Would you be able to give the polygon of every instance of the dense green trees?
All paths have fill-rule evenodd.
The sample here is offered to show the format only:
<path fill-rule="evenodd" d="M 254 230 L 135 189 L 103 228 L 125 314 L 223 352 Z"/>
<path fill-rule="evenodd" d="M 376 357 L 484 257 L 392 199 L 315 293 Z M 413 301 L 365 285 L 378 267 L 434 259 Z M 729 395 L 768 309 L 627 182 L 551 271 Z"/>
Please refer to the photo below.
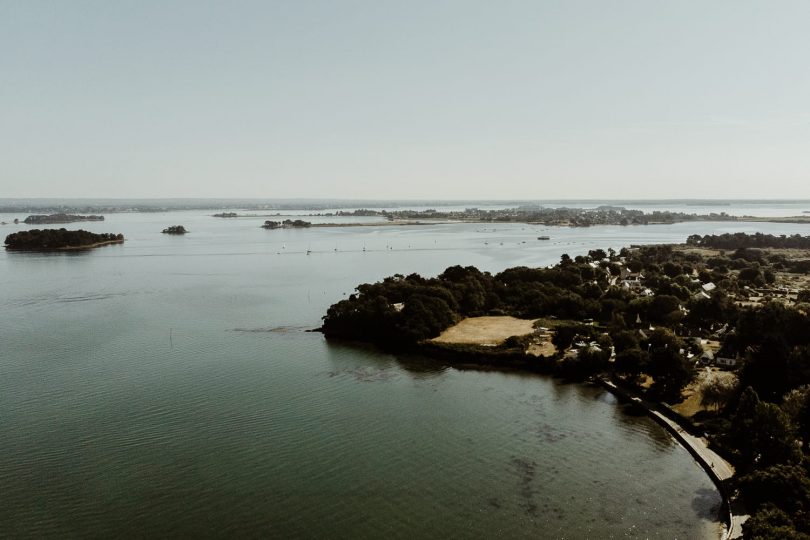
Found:
<path fill-rule="evenodd" d="M 293 220 L 288 219 L 283 221 L 275 221 L 269 220 L 265 221 L 261 227 L 267 229 L 294 228 L 306 228 L 311 227 L 311 223 L 306 221 L 300 220 L 299 219 Z M 228 215 L 223 217 L 229 217 Z"/>
<path fill-rule="evenodd" d="M 725 290 L 722 289 L 715 292 L 708 298 L 700 297 L 692 298 L 687 304 L 687 313 L 684 318 L 684 323 L 693 329 L 709 329 L 714 325 L 721 325 L 731 321 L 735 320 L 738 309 L 733 302 L 728 296 Z"/>
<path fill-rule="evenodd" d="M 437 279 L 427 280 L 415 274 L 406 278 L 400 275 L 389 278 L 378 284 L 365 284 L 358 287 L 358 293 L 330 307 L 324 319 L 323 332 L 329 337 L 370 341 L 386 347 L 407 345 L 436 336 L 456 321 L 460 307 L 451 289 L 438 285 L 442 281 Z"/>
<path fill-rule="evenodd" d="M 10 249 L 18 249 L 49 250 L 82 247 L 88 247 L 95 244 L 111 242 L 120 242 L 124 240 L 123 234 L 103 233 L 99 234 L 81 230 L 70 231 L 63 228 L 59 229 L 50 229 L 22 231 L 8 235 L 5 240 L 6 247 Z"/>
<path fill-rule="evenodd" d="M 739 486 L 752 516 L 743 528 L 747 538 L 777 539 L 786 538 L 810 538 L 810 479 L 807 475 L 807 463 L 799 445 L 798 435 L 807 443 L 808 439 L 807 419 L 808 407 L 806 401 L 799 415 L 798 431 L 794 430 L 795 425 L 788 414 L 775 404 L 760 400 L 755 391 L 749 387 L 742 394 L 728 434 L 731 445 L 737 455 L 738 472 L 747 473 L 739 480 Z"/>
<path fill-rule="evenodd" d="M 799 465 L 779 464 L 759 469 L 742 477 L 740 483 L 740 488 L 751 511 L 757 511 L 764 505 L 771 503 L 794 516 L 801 515 L 802 522 L 808 520 L 806 515 L 810 510 L 810 482 L 803 467 Z"/>
<path fill-rule="evenodd" d="M 589 345 L 577 350 L 575 354 L 570 355 L 563 358 L 559 365 L 558 371 L 560 375 L 570 379 L 580 379 L 596 372 L 602 371 L 606 368 L 610 353 L 609 349 L 604 349 L 598 346 Z"/>
<path fill-rule="evenodd" d="M 756 540 L 810 540 L 810 535 L 804 533 L 797 530 L 794 522 L 787 513 L 781 510 L 773 504 L 768 504 L 763 506 L 748 519 L 743 525 L 743 529 L 744 537 Z"/>
<path fill-rule="evenodd" d="M 30 215 L 22 221 L 26 224 L 48 224 L 69 223 L 85 221 L 104 221 L 104 216 L 100 215 L 77 215 L 62 213 L 55 213 L 57 214 L 43 215 Z"/>
<path fill-rule="evenodd" d="M 562 351 L 568 348 L 572 345 L 573 341 L 577 334 L 577 326 L 570 324 L 561 324 L 556 327 L 552 338 L 552 342 L 557 349 L 558 350 Z"/>
<path fill-rule="evenodd" d="M 446 302 L 441 298 L 420 294 L 414 294 L 405 302 L 401 315 L 395 323 L 398 330 L 397 334 L 399 339 L 406 342 L 417 342 L 421 340 L 437 336 L 456 321 L 454 313 Z"/>
<path fill-rule="evenodd" d="M 647 369 L 649 362 L 649 358 L 647 352 L 637 348 L 630 348 L 617 353 L 614 363 L 614 370 L 618 373 L 630 376 L 634 378 L 638 376 Z"/>
<path fill-rule="evenodd" d="M 727 436 L 737 456 L 737 464 L 744 471 L 781 464 L 797 463 L 801 461 L 801 453 L 796 443 L 796 435 L 788 415 L 775 404 L 765 401 L 761 401 L 755 390 L 749 386 L 741 395 L 736 411 L 731 419 L 731 425 Z"/>
<path fill-rule="evenodd" d="M 653 297 L 649 303 L 647 314 L 651 322 L 658 324 L 664 324 L 668 326 L 673 326 L 679 322 L 683 317 L 683 313 L 680 311 L 681 303 L 677 297 L 667 294 L 661 294 Z"/>
<path fill-rule="evenodd" d="M 652 332 L 646 343 L 648 353 L 648 361 L 646 371 L 656 380 L 652 389 L 662 400 L 680 402 L 680 394 L 682 390 L 691 380 L 693 376 L 692 365 L 683 353 L 684 343 L 670 330 L 663 328 L 659 328 Z"/>
<path fill-rule="evenodd" d="M 810 539 L 810 495 L 810 480 L 807 476 L 804 467 L 796 465 L 776 465 L 755 471 L 743 477 L 740 482 L 740 488 L 752 517 L 743 526 L 747 538 L 766 539 L 777 539 L 792 538 Z"/>
<path fill-rule="evenodd" d="M 793 235 L 789 236 L 784 235 L 776 236 L 769 234 L 757 233 L 753 234 L 739 233 L 728 233 L 719 235 L 692 235 L 688 237 L 687 244 L 704 247 L 720 249 L 759 248 L 787 248 L 810 249 L 810 236 Z"/>

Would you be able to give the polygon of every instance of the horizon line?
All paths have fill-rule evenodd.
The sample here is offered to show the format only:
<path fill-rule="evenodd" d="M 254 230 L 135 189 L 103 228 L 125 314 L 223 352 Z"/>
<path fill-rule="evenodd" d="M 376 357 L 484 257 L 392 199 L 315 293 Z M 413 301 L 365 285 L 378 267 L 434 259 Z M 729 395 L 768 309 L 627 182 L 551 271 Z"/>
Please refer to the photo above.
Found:
<path fill-rule="evenodd" d="M 656 198 L 570 198 L 566 197 L 558 198 L 461 198 L 456 199 L 446 198 L 362 198 L 340 197 L 186 197 L 180 196 L 164 197 L 38 197 L 0 197 L 0 201 L 29 201 L 33 200 L 48 201 L 206 201 L 286 201 L 367 202 L 471 202 L 505 203 L 522 202 L 672 202 L 717 202 L 722 203 L 745 202 L 791 203 L 810 202 L 810 199 L 753 197 L 749 198 L 674 198 L 670 197 Z"/>

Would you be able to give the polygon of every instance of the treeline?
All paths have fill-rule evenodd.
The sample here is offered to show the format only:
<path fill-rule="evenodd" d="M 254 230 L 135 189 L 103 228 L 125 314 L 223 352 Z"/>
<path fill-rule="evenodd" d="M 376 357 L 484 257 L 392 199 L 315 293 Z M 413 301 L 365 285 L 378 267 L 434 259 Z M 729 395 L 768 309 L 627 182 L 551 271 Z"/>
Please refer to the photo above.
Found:
<path fill-rule="evenodd" d="M 575 319 L 598 316 L 606 309 L 600 301 L 602 290 L 594 280 L 607 287 L 607 277 L 605 271 L 597 272 L 587 264 L 583 267 L 572 263 L 549 269 L 520 267 L 510 269 L 495 275 L 470 267 L 452 266 L 435 278 L 425 278 L 417 274 L 406 276 L 396 275 L 374 284 L 358 285 L 356 294 L 330 307 L 325 317 L 322 329 L 326 336 L 371 341 L 384 346 L 410 344 L 433 337 L 462 317 L 490 314 L 506 314 L 527 318 L 553 314 L 562 318 Z M 616 291 L 606 303 L 631 301 L 630 294 Z"/>
<path fill-rule="evenodd" d="M 390 277 L 378 283 L 360 285 L 350 298 L 332 306 L 324 318 L 324 330 L 328 336 L 358 338 L 380 342 L 376 333 L 365 331 L 359 314 L 367 314 L 371 320 L 401 302 L 405 308 L 413 295 L 432 296 L 444 303 L 454 318 L 490 314 L 502 314 L 525 318 L 554 317 L 579 321 L 589 319 L 608 325 L 621 326 L 639 320 L 643 323 L 683 328 L 705 329 L 736 317 L 736 307 L 728 296 L 749 284 L 764 284 L 776 278 L 767 260 L 721 257 L 706 261 L 698 255 L 676 251 L 670 246 L 649 246 L 634 250 L 593 250 L 586 256 L 562 256 L 558 264 L 549 268 L 514 267 L 494 275 L 471 267 L 453 266 L 435 278 L 425 278 L 416 274 Z M 631 288 L 624 284 L 625 278 L 643 273 L 643 288 Z M 717 291 L 707 298 L 699 294 L 703 284 L 716 282 Z M 429 338 L 436 334 L 411 335 L 416 340 Z M 395 319 L 408 317 L 403 310 Z"/>
<path fill-rule="evenodd" d="M 768 260 L 727 257 L 718 257 L 706 262 L 698 255 L 674 251 L 671 246 L 650 246 L 631 251 L 593 250 L 586 256 L 571 257 L 563 255 L 559 263 L 551 268 L 514 267 L 494 275 L 471 267 L 453 266 L 435 278 L 425 278 L 417 274 L 392 276 L 376 284 L 364 284 L 357 287 L 357 293 L 331 307 L 324 319 L 324 332 L 329 336 L 387 342 L 401 325 L 399 319 L 409 318 L 408 301 L 414 296 L 431 296 L 442 302 L 441 311 L 452 315 L 448 320 L 487 314 L 501 314 L 524 318 L 554 317 L 579 321 L 589 319 L 608 325 L 621 326 L 639 320 L 644 324 L 662 325 L 684 329 L 706 329 L 735 318 L 738 310 L 728 296 L 748 285 L 764 285 L 776 279 Z M 374 319 L 387 328 L 382 339 L 378 333 L 365 331 L 364 321 Z M 425 339 L 436 336 L 443 328 L 438 328 L 432 333 L 408 333 L 409 339 L 394 339 L 397 343 Z M 643 273 L 643 289 L 624 286 L 624 277 Z M 717 291 L 707 298 L 699 294 L 703 284 L 716 282 Z M 396 311 L 393 304 L 404 304 L 403 310 Z"/>
<path fill-rule="evenodd" d="M 31 215 L 25 218 L 24 223 L 29 224 L 45 224 L 68 223 L 84 221 L 104 221 L 104 216 L 100 215 L 78 215 L 62 213 L 55 213 L 57 214 L 43 215 Z"/>
<path fill-rule="evenodd" d="M 775 235 L 759 233 L 752 234 L 740 233 L 725 233 L 720 235 L 692 235 L 688 237 L 686 244 L 696 246 L 717 249 L 764 248 L 810 249 L 810 236 L 792 235 Z"/>
<path fill-rule="evenodd" d="M 103 233 L 93 233 L 83 230 L 68 230 L 62 229 L 36 229 L 9 234 L 5 240 L 6 247 L 10 249 L 59 249 L 91 246 L 95 244 L 110 242 L 119 242 L 124 240 L 123 234 Z"/>
<path fill-rule="evenodd" d="M 493 275 L 471 267 L 452 266 L 435 278 L 425 278 L 417 274 L 392 276 L 378 283 L 359 285 L 355 294 L 331 307 L 324 318 L 323 332 L 328 336 L 377 342 L 383 345 L 413 343 L 434 337 L 461 317 L 488 315 L 510 315 L 521 318 L 551 317 L 576 321 L 593 320 L 609 334 L 631 327 L 664 327 L 679 335 L 704 336 L 726 326 L 722 351 L 727 357 L 746 353 L 748 347 L 758 346 L 764 336 L 778 331 L 791 346 L 802 345 L 804 339 L 810 340 L 810 328 L 799 306 L 787 307 L 779 303 L 766 304 L 763 309 L 744 309 L 735 300 L 746 299 L 752 289 L 775 286 L 777 273 L 791 268 L 792 262 L 783 255 L 745 249 L 707 258 L 668 246 L 646 246 L 635 250 L 593 250 L 586 256 L 562 256 L 558 264 L 549 268 L 514 267 Z M 429 297 L 432 309 L 425 312 L 408 304 L 426 305 L 424 297 Z M 810 299 L 808 291 L 800 291 L 798 300 L 805 303 Z"/>

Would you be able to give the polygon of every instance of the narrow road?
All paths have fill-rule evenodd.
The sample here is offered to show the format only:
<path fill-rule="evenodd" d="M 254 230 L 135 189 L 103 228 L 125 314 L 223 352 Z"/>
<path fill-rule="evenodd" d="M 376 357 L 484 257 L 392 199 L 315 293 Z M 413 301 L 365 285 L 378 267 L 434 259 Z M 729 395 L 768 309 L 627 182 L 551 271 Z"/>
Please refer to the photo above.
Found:
<path fill-rule="evenodd" d="M 684 446 L 702 467 L 718 487 L 724 500 L 724 504 L 729 511 L 730 527 L 724 536 L 724 540 L 742 538 L 742 525 L 749 516 L 736 514 L 731 510 L 730 503 L 724 487 L 724 482 L 734 476 L 735 471 L 732 465 L 708 447 L 707 440 L 690 434 L 677 423 L 658 411 L 656 405 L 643 399 L 605 379 L 600 379 L 603 386 L 613 393 L 631 400 L 644 408 L 653 420 L 669 431 L 682 446 Z"/>

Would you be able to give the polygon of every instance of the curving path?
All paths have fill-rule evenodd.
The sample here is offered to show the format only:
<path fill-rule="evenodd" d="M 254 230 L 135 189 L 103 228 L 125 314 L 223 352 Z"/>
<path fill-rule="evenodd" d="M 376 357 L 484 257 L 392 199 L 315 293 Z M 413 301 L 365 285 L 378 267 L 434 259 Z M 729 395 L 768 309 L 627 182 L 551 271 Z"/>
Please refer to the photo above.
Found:
<path fill-rule="evenodd" d="M 730 499 L 726 491 L 725 484 L 735 473 L 733 466 L 709 448 L 705 439 L 692 435 L 685 430 L 676 422 L 659 411 L 657 406 L 618 386 L 610 380 L 603 378 L 599 378 L 600 384 L 612 393 L 632 401 L 644 408 L 650 417 L 671 433 L 680 444 L 685 447 L 707 473 L 718 488 L 723 498 L 724 506 L 727 513 L 727 530 L 723 536 L 723 540 L 742 538 L 742 525 L 749 516 L 737 514 L 732 511 Z"/>

